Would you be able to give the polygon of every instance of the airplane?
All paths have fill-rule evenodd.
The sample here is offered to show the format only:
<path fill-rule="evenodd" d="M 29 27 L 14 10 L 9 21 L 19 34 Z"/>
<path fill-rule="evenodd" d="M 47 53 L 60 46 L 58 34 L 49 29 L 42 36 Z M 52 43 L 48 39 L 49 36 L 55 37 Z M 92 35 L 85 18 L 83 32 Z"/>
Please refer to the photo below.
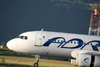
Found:
<path fill-rule="evenodd" d="M 12 50 L 18 52 L 30 54 L 36 55 L 36 63 L 34 63 L 34 67 L 38 67 L 39 64 L 38 64 L 40 56 L 48 56 L 53 57 L 66 58 L 70 58 L 71 60 L 71 64 L 73 65 L 89 67 L 100 67 L 100 37 L 98 36 L 87 35 L 77 34 L 68 33 L 56 32 L 46 31 L 40 30 L 42 31 L 31 31 L 25 32 L 21 34 L 17 37 L 7 42 L 7 47 Z"/>

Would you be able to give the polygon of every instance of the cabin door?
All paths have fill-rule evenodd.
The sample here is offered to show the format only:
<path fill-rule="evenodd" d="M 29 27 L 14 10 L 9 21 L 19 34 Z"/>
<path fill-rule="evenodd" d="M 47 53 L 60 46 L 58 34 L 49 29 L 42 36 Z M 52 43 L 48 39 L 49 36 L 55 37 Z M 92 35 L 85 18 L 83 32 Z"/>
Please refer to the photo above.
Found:
<path fill-rule="evenodd" d="M 35 46 L 41 46 L 42 44 L 42 36 L 44 36 L 40 33 L 37 33 L 35 39 Z"/>

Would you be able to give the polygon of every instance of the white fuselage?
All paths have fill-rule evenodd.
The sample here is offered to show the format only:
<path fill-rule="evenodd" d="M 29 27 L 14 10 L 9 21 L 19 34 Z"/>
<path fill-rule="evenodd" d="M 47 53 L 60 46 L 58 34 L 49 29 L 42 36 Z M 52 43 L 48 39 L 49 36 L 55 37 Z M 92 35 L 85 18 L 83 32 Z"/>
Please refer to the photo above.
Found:
<path fill-rule="evenodd" d="M 37 55 L 50 56 L 59 57 L 68 58 L 72 58 L 71 53 L 72 51 L 77 49 L 81 50 L 85 50 L 98 51 L 100 50 L 99 46 L 100 47 L 99 43 L 100 45 L 100 37 L 96 36 L 84 35 L 75 34 L 65 33 L 52 32 L 44 31 L 29 31 L 31 32 L 26 32 L 19 35 L 18 37 L 11 40 L 7 43 L 8 48 L 15 51 L 19 52 L 32 54 Z"/>

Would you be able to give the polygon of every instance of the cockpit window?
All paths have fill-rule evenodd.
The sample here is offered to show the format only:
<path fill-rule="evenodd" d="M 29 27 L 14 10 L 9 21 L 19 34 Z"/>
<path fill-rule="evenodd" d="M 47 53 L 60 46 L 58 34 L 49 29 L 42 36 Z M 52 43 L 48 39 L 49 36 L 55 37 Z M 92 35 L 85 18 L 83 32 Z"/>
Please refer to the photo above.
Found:
<path fill-rule="evenodd" d="M 25 37 L 23 36 L 19 37 L 22 39 Z"/>
<path fill-rule="evenodd" d="M 25 39 L 27 39 L 27 36 L 25 36 Z"/>
<path fill-rule="evenodd" d="M 19 38 L 27 40 L 29 38 L 26 36 L 19 36 L 16 38 Z"/>

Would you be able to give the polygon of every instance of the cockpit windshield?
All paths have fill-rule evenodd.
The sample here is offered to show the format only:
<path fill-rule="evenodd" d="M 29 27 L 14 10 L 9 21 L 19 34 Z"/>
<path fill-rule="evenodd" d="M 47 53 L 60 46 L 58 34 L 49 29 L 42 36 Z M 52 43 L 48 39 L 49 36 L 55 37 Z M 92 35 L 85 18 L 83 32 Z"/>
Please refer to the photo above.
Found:
<path fill-rule="evenodd" d="M 29 38 L 26 36 L 18 36 L 17 38 L 23 39 L 27 40 Z"/>

